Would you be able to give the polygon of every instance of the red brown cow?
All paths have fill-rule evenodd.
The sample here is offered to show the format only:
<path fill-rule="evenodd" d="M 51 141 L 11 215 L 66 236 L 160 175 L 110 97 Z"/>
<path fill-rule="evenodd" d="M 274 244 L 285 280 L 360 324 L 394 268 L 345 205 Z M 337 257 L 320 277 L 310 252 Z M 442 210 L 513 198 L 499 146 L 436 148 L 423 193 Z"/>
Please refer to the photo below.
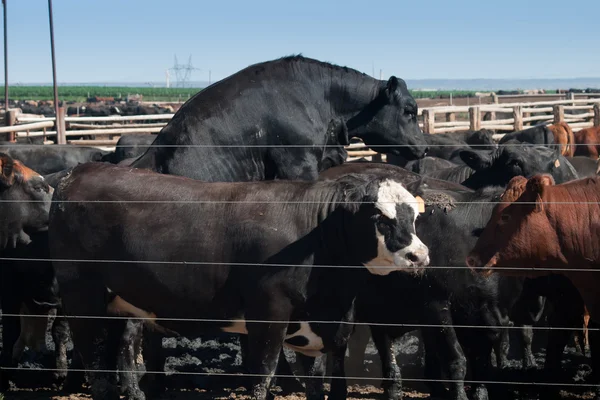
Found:
<path fill-rule="evenodd" d="M 467 265 L 473 269 L 483 269 L 488 274 L 497 269 L 507 268 L 502 273 L 536 276 L 558 272 L 568 276 L 580 291 L 592 319 L 597 318 L 600 312 L 599 276 L 588 270 L 600 267 L 600 178 L 586 178 L 555 186 L 552 176 L 547 175 L 536 175 L 528 180 L 522 177 L 514 177 L 502 197 L 502 202 L 497 205 L 491 218 L 467 260 Z M 521 267 L 526 267 L 521 271 L 516 269 Z"/>
<path fill-rule="evenodd" d="M 574 134 L 575 138 L 576 145 L 575 155 L 587 156 L 596 159 L 599 157 L 600 149 L 600 127 L 592 127 L 590 128 L 582 129 Z"/>
<path fill-rule="evenodd" d="M 528 180 L 523 177 L 514 177 L 502 197 L 502 202 L 496 206 L 491 218 L 466 261 L 469 268 L 488 274 L 498 270 L 505 274 L 518 274 L 530 277 L 558 273 L 567 276 L 580 292 L 590 316 L 586 318 L 587 310 L 581 309 L 582 322 L 586 332 L 588 320 L 590 328 L 589 336 L 593 367 L 596 383 L 600 374 L 600 353 L 598 349 L 600 338 L 597 321 L 600 317 L 600 275 L 592 270 L 600 268 L 600 177 L 592 177 L 557 185 L 550 175 L 536 175 Z"/>
<path fill-rule="evenodd" d="M 559 122 L 547 127 L 553 132 L 555 144 L 556 143 L 560 145 L 561 155 L 571 157 L 575 154 L 575 138 L 573 132 L 568 124 L 564 122 Z"/>

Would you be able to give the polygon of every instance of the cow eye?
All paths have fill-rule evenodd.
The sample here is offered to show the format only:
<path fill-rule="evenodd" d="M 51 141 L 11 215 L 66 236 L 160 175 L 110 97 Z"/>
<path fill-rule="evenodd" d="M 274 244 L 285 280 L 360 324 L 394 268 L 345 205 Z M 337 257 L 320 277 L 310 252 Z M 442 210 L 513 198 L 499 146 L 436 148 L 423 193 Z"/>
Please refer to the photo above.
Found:
<path fill-rule="evenodd" d="M 378 222 L 377 224 L 377 228 L 381 234 L 386 234 L 388 231 L 389 233 L 389 226 L 386 224 L 382 222 Z"/>

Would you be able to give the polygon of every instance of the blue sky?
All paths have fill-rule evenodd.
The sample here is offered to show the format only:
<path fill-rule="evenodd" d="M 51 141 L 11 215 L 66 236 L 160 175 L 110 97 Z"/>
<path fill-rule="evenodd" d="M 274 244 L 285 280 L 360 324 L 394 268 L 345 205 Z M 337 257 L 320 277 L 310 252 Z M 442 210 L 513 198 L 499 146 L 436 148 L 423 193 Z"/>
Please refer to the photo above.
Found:
<path fill-rule="evenodd" d="M 598 45 L 600 0 L 586 0 L 566 2 L 552 0 L 457 1 L 417 0 L 403 1 L 251 0 L 238 1 L 224 0 L 53 0 L 58 82 L 141 82 L 165 80 L 165 69 L 173 66 L 175 53 L 182 63 L 191 55 L 194 66 L 203 69 L 193 73 L 192 80 L 208 80 L 208 69 L 212 71 L 213 81 L 227 76 L 248 65 L 295 53 L 351 67 L 370 74 L 374 66 L 377 77 L 381 68 L 385 78 L 392 74 L 408 79 L 431 78 L 546 78 L 595 77 L 600 75 L 600 49 Z M 51 72 L 47 0 L 8 0 L 9 83 L 51 82 Z"/>

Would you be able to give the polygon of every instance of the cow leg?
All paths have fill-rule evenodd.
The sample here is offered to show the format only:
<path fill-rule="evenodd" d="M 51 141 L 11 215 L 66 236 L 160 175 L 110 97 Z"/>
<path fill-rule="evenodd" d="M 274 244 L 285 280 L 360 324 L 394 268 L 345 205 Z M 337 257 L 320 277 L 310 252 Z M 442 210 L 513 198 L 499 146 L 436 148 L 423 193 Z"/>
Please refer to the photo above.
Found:
<path fill-rule="evenodd" d="M 111 363 L 115 371 L 120 336 L 123 331 L 123 323 L 120 324 L 121 331 L 115 325 L 115 321 L 110 321 L 98 318 L 75 318 L 69 319 L 67 316 L 74 343 L 79 352 L 84 369 L 88 372 L 93 400 L 119 400 L 119 395 L 116 383 L 116 372 L 109 371 Z M 61 285 L 63 302 L 67 315 L 82 316 L 102 316 L 106 315 L 105 287 L 95 284 L 93 277 L 83 277 L 76 282 L 71 283 L 70 288 L 65 285 Z M 106 330 L 107 335 L 106 340 L 102 340 Z"/>
<path fill-rule="evenodd" d="M 67 346 L 69 338 L 69 330 L 67 322 L 62 312 L 62 308 L 60 306 L 57 310 L 56 317 L 53 322 L 51 330 L 53 341 L 55 345 L 55 356 L 56 370 L 54 374 L 54 378 L 56 386 L 60 386 L 61 383 L 64 382 L 67 376 L 68 365 L 67 354 Z"/>
<path fill-rule="evenodd" d="M 345 400 L 347 397 L 347 386 L 345 368 L 345 362 L 347 346 L 338 346 L 330 353 L 329 353 L 332 358 L 332 378 L 328 400 Z"/>
<path fill-rule="evenodd" d="M 297 356 L 300 360 L 304 369 L 306 377 L 305 380 L 306 396 L 307 400 L 324 400 L 325 396 L 324 393 L 324 383 L 323 379 L 326 369 L 326 355 L 322 355 L 315 358 L 306 356 L 302 354 L 297 354 Z"/>
<path fill-rule="evenodd" d="M 393 351 L 393 341 L 383 328 L 378 326 L 372 326 L 371 329 L 372 338 L 380 357 L 382 366 L 382 387 L 384 391 L 384 399 L 392 400 L 396 400 L 402 397 L 402 388 L 401 371 L 397 364 L 395 355 Z"/>
<path fill-rule="evenodd" d="M 249 372 L 254 376 L 252 387 L 252 397 L 258 400 L 273 399 L 270 389 L 272 379 L 277 367 L 279 356 L 283 347 L 284 339 L 288 326 L 286 322 L 256 323 L 247 323 L 248 339 L 248 360 L 247 364 Z M 265 284 L 263 291 L 251 294 L 254 301 L 247 309 L 246 316 L 247 320 L 274 321 L 289 321 L 291 314 L 292 307 L 287 297 L 280 292 L 279 288 L 274 288 L 269 284 Z"/>
<path fill-rule="evenodd" d="M 508 367 L 508 355 L 510 347 L 510 333 L 509 329 L 505 328 L 501 330 L 501 331 L 499 340 L 494 343 L 494 351 L 496 358 L 497 367 L 500 369 L 504 369 Z"/>
<path fill-rule="evenodd" d="M 143 320 L 133 320 L 129 319 L 125 324 L 125 329 L 122 335 L 121 340 L 118 360 L 121 382 L 121 391 L 129 400 L 145 400 L 145 396 L 139 386 L 139 382 L 137 362 L 138 355 L 141 355 L 140 350 L 142 339 L 144 324 Z"/>
<path fill-rule="evenodd" d="M 522 347 L 523 355 L 522 365 L 523 369 L 531 369 L 536 368 L 537 364 L 536 364 L 532 349 L 533 334 L 533 330 L 531 326 L 525 325 L 519 330 L 519 335 L 521 339 L 522 343 Z"/>
<path fill-rule="evenodd" d="M 149 397 L 153 397 L 158 396 L 166 391 L 166 376 L 164 372 L 164 367 L 166 362 L 166 358 L 163 350 L 162 343 L 163 336 L 156 332 L 151 332 L 148 330 L 144 330 L 144 336 L 142 342 L 143 353 L 146 366 L 146 374 L 141 378 L 140 383 L 143 392 Z"/>
<path fill-rule="evenodd" d="M 421 330 L 424 340 L 426 359 L 426 366 L 425 370 L 428 379 L 434 379 L 439 376 L 441 369 L 445 372 L 450 384 L 451 398 L 458 400 L 466 400 L 467 396 L 464 386 L 464 380 L 466 375 L 467 367 L 466 358 L 457 336 L 455 329 L 451 326 L 446 326 L 443 328 L 432 328 L 426 327 Z M 428 317 L 425 323 L 435 325 L 452 325 L 453 321 L 448 303 L 444 301 L 431 301 L 427 311 Z M 447 397 L 442 394 L 446 392 L 443 384 L 429 380 L 428 384 L 433 395 Z"/>

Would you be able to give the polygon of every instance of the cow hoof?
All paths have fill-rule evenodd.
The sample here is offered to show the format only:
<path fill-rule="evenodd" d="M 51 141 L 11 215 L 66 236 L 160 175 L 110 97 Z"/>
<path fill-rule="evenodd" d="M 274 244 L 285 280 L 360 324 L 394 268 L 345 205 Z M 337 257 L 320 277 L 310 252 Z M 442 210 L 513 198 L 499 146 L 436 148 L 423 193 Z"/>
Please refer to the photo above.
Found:
<path fill-rule="evenodd" d="M 488 400 L 489 398 L 487 388 L 483 386 L 477 386 L 472 396 L 473 400 Z"/>

